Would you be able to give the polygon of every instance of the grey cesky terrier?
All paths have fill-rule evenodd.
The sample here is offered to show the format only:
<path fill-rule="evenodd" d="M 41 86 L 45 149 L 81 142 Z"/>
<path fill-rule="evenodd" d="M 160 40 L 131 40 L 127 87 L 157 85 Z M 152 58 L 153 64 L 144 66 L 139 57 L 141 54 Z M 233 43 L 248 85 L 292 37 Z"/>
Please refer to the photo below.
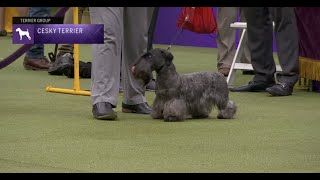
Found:
<path fill-rule="evenodd" d="M 181 121 L 190 118 L 194 119 L 199 118 L 207 118 L 215 106 L 218 108 L 219 112 L 217 118 L 222 119 L 232 119 L 237 111 L 237 107 L 233 101 L 229 99 L 229 95 L 228 86 L 224 76 L 218 72 L 199 72 L 180 75 L 177 72 L 175 66 L 172 62 L 173 58 L 173 54 L 169 51 L 164 49 L 157 48 L 151 50 L 144 54 L 136 61 L 132 67 L 132 72 L 135 78 L 142 80 L 145 85 L 152 79 L 152 72 L 156 71 L 156 88 L 155 92 L 156 96 L 153 103 L 151 116 L 155 119 L 164 119 L 164 121 Z"/>

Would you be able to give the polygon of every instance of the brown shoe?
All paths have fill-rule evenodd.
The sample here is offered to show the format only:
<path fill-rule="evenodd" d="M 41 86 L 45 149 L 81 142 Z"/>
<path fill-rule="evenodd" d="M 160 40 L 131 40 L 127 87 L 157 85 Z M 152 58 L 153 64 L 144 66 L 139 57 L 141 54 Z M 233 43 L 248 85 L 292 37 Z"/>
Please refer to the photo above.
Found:
<path fill-rule="evenodd" d="M 219 70 L 217 70 L 225 76 L 228 76 L 229 74 L 230 68 L 219 68 Z"/>
<path fill-rule="evenodd" d="M 52 63 L 44 56 L 43 58 L 39 59 L 33 59 L 27 57 L 27 55 L 24 59 L 23 65 L 26 70 L 30 70 L 43 71 L 47 71 L 52 65 Z"/>

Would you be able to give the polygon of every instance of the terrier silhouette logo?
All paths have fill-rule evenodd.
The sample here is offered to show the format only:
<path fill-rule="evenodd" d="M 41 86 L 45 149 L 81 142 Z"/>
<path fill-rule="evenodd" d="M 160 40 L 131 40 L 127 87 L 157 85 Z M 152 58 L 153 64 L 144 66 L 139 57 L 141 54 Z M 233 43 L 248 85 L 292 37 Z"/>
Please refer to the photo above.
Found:
<path fill-rule="evenodd" d="M 18 32 L 20 37 L 20 40 L 22 40 L 22 37 L 25 36 L 29 39 L 27 40 L 31 40 L 30 33 L 29 35 L 29 30 L 28 29 L 25 31 L 21 30 L 21 28 L 16 28 L 16 32 Z"/>

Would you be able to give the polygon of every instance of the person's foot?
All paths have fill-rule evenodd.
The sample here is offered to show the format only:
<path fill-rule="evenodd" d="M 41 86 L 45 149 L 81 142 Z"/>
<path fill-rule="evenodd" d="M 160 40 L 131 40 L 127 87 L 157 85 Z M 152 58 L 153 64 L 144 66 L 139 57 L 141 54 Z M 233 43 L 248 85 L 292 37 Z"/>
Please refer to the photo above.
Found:
<path fill-rule="evenodd" d="M 244 75 L 254 75 L 255 74 L 254 70 L 243 70 L 242 73 Z"/>
<path fill-rule="evenodd" d="M 266 91 L 272 95 L 273 96 L 287 96 L 292 95 L 293 89 L 292 87 L 285 83 L 278 83 L 273 86 L 266 89 Z"/>
<path fill-rule="evenodd" d="M 7 31 L 5 30 L 0 30 L 0 36 L 7 36 Z"/>
<path fill-rule="evenodd" d="M 268 83 L 262 82 L 250 81 L 250 82 L 244 85 L 238 87 L 230 88 L 230 91 L 235 92 L 255 92 L 264 91 L 267 90 L 265 89 L 274 85 L 274 83 Z"/>
<path fill-rule="evenodd" d="M 70 68 L 74 68 L 73 63 L 73 59 L 71 54 L 69 53 L 67 53 L 62 56 L 56 59 L 52 66 L 48 69 L 48 73 L 52 75 L 63 75 L 66 70 Z"/>
<path fill-rule="evenodd" d="M 115 120 L 117 117 L 117 113 L 113 111 L 112 106 L 110 103 L 106 102 L 101 102 L 93 105 L 92 112 L 94 117 L 99 120 Z"/>
<path fill-rule="evenodd" d="M 155 91 L 156 86 L 155 79 L 152 79 L 146 86 L 146 91 Z"/>
<path fill-rule="evenodd" d="M 122 103 L 122 112 L 129 113 L 147 114 L 150 114 L 152 111 L 152 109 L 146 102 L 144 103 L 133 105 L 129 105 Z"/>
<path fill-rule="evenodd" d="M 225 68 L 227 67 L 223 68 L 219 68 L 218 72 L 219 72 L 225 76 L 228 76 L 229 74 L 230 68 Z"/>
<path fill-rule="evenodd" d="M 48 70 L 52 65 L 52 63 L 47 59 L 48 58 L 44 56 L 44 57 L 38 59 L 30 58 L 26 56 L 24 59 L 23 65 L 26 70 L 30 70 L 43 71 L 48 71 Z"/>

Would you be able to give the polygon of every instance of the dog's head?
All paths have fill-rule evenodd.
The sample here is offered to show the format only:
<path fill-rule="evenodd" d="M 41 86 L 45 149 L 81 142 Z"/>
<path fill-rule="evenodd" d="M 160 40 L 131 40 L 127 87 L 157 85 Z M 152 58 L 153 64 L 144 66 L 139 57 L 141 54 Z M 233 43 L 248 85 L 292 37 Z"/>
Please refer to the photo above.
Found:
<path fill-rule="evenodd" d="M 132 72 L 135 78 L 143 80 L 146 85 L 152 78 L 152 71 L 154 71 L 158 72 L 163 68 L 166 66 L 170 66 L 172 64 L 173 56 L 171 52 L 170 51 L 163 49 L 158 48 L 150 50 L 146 53 L 145 53 L 139 58 L 137 60 L 133 65 L 132 68 Z"/>
<path fill-rule="evenodd" d="M 17 28 L 16 31 L 17 32 L 21 31 L 21 29 L 19 28 Z"/>

